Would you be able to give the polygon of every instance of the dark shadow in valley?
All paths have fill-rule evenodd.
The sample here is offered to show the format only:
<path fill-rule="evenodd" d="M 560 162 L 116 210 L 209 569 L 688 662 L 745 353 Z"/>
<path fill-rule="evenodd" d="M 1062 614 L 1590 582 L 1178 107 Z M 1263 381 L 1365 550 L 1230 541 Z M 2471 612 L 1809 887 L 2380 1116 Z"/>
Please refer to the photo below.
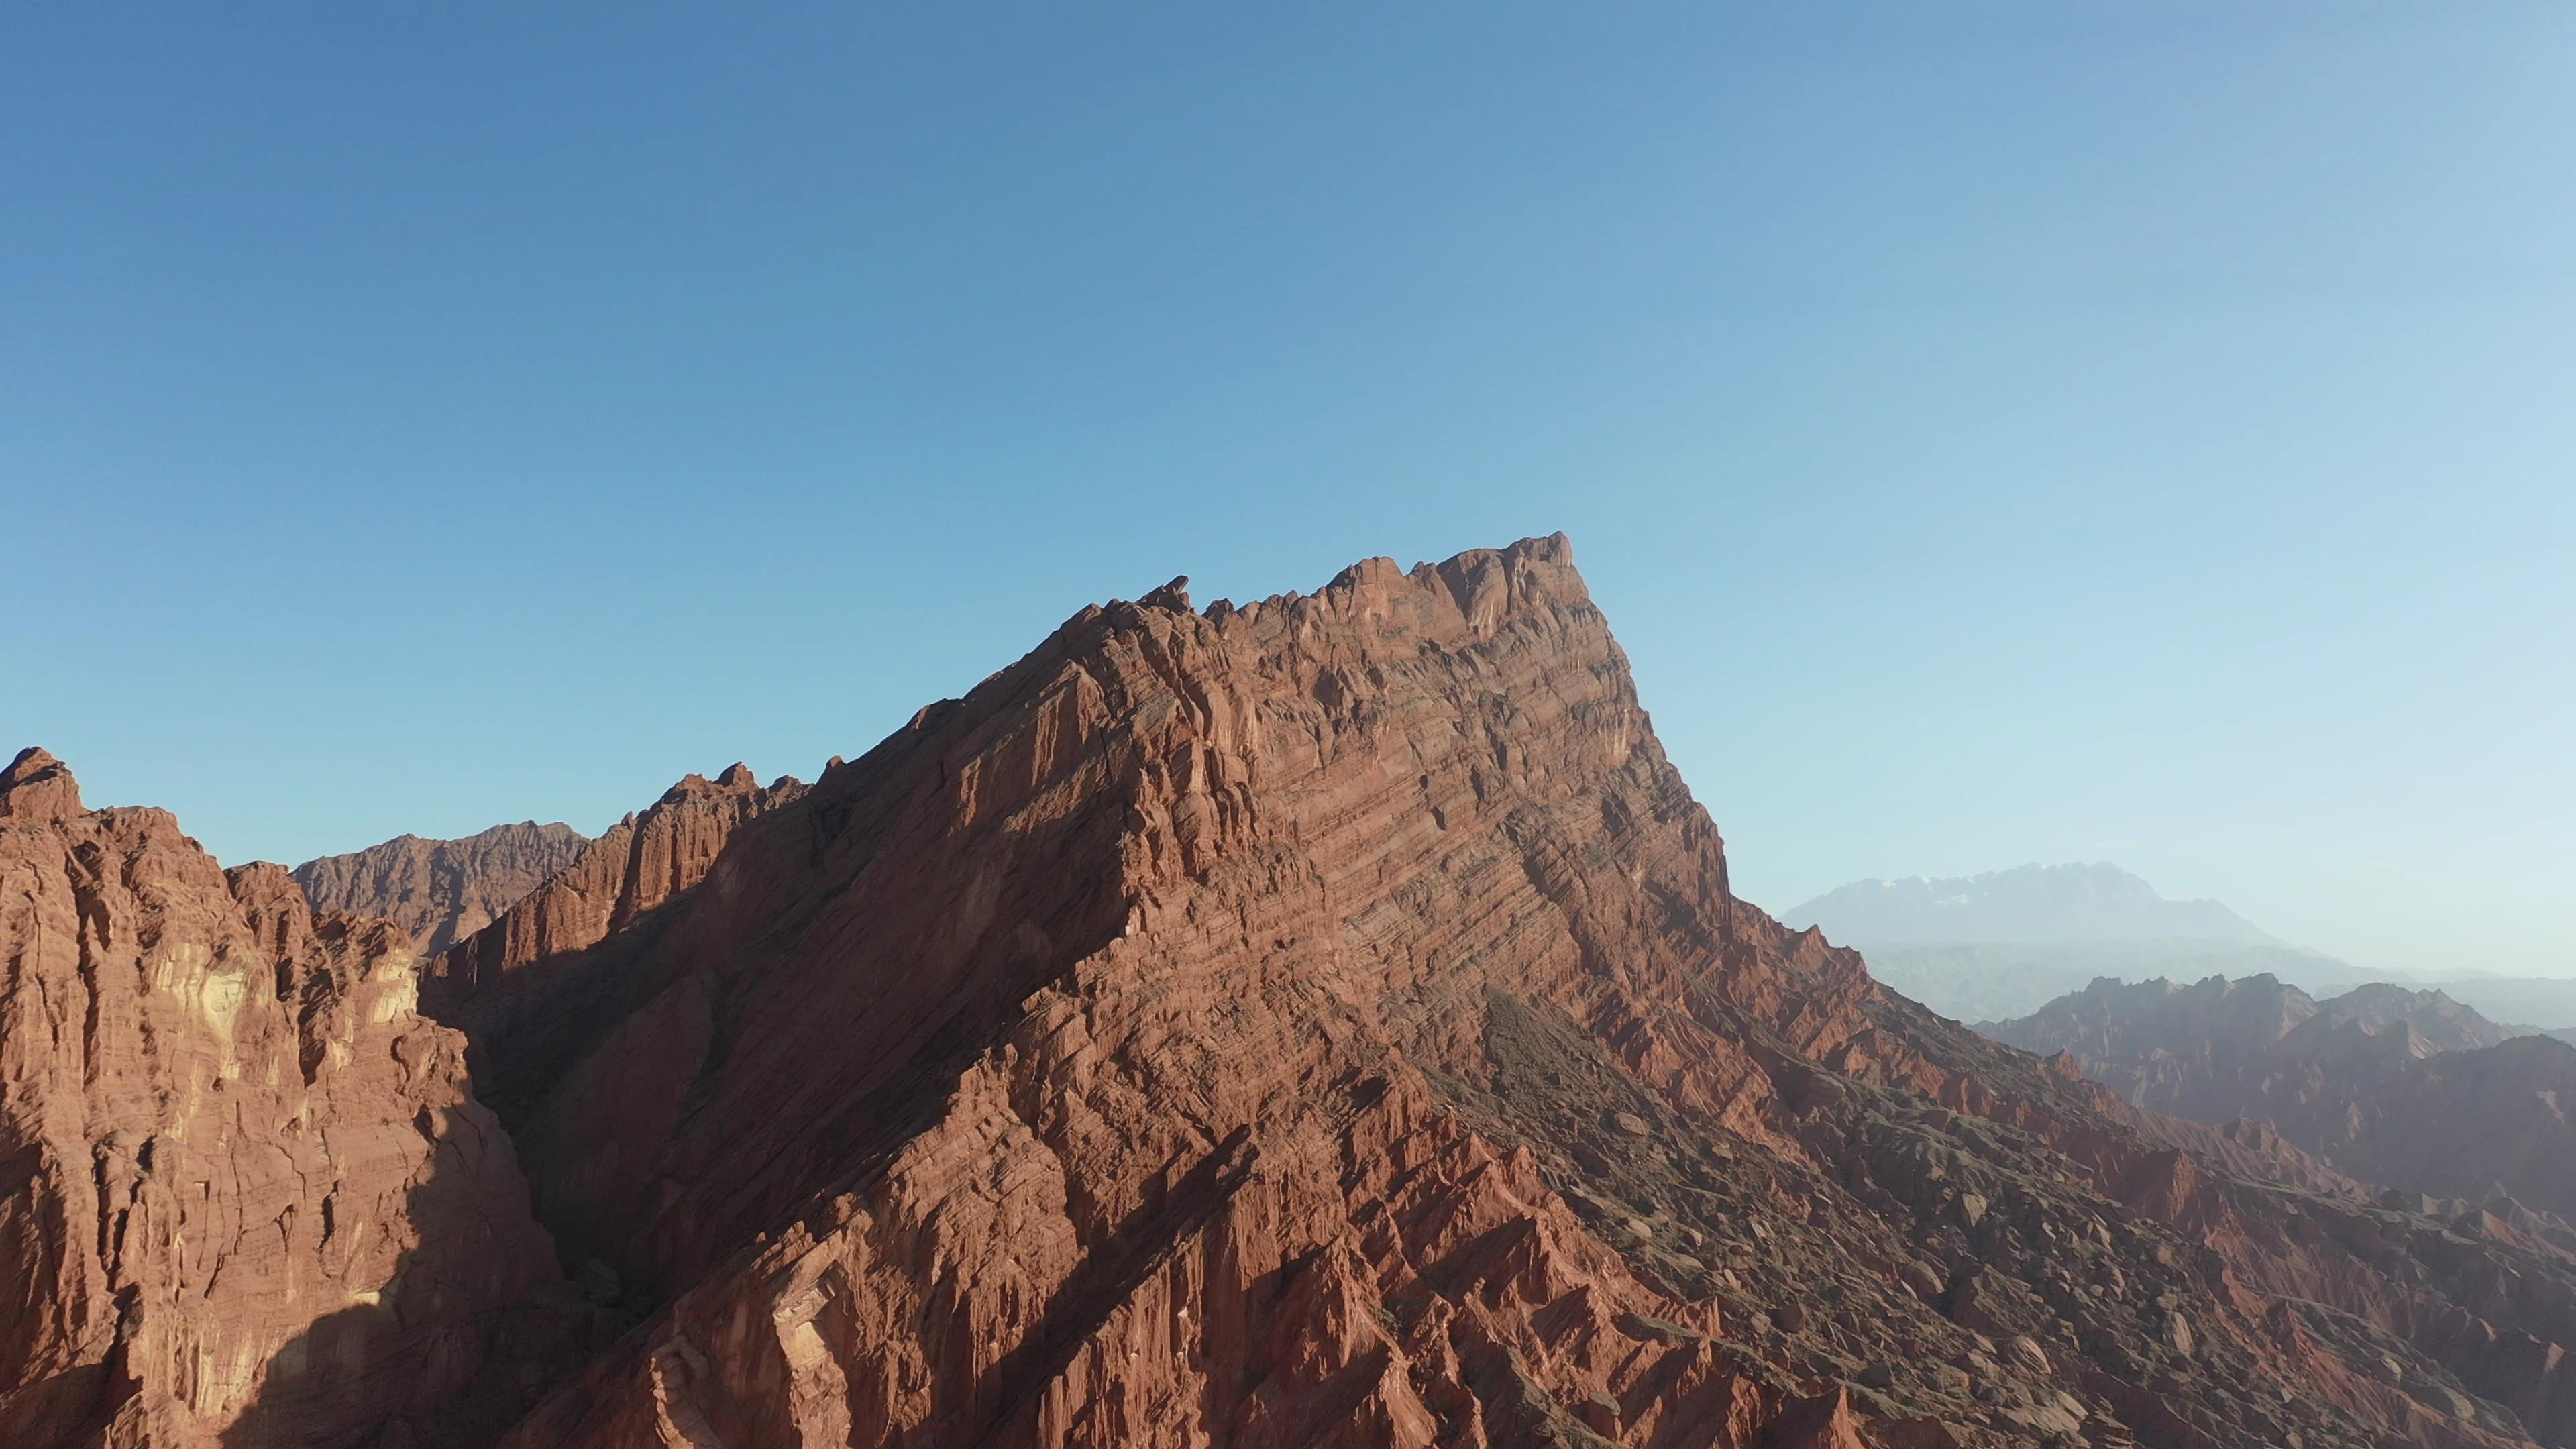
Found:
<path fill-rule="evenodd" d="M 422 1113 L 416 1126 L 434 1146 L 431 1166 L 407 1193 L 404 1218 L 419 1238 L 379 1291 L 312 1322 L 271 1356 L 255 1399 L 218 1440 L 225 1449 L 480 1449 L 493 1443 L 555 1383 L 612 1341 L 632 1319 L 590 1299 L 555 1271 L 550 1250 L 530 1252 L 543 1236 L 531 1221 L 514 1252 L 499 1236 L 512 1230 L 491 1200 L 495 1164 L 472 1170 L 473 1155 L 507 1150 L 489 1113 L 452 1109 Z M 525 1216 L 524 1198 L 514 1198 L 508 1208 Z"/>

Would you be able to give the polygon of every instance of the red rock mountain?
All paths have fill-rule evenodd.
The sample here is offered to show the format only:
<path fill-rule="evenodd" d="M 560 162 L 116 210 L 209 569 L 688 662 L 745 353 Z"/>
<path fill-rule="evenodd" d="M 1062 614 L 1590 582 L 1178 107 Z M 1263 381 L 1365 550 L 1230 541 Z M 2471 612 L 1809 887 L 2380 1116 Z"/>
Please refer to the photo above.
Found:
<path fill-rule="evenodd" d="M 430 840 L 407 834 L 358 852 L 314 859 L 296 867 L 293 874 L 316 910 L 343 911 L 386 919 L 412 936 L 424 952 L 435 954 L 478 930 L 579 856 L 588 840 L 565 824 L 504 824 L 458 840 Z"/>
<path fill-rule="evenodd" d="M 690 779 L 418 977 L 422 1008 L 466 1033 L 470 1089 L 496 1113 L 578 1301 L 543 1283 L 519 1306 L 451 1292 L 439 1308 L 530 1327 L 478 1341 L 508 1382 L 544 1396 L 498 1440 L 511 1446 L 1430 1445 L 1822 1446 L 2576 1443 L 2576 1271 L 2558 1248 L 2503 1225 L 2483 1236 L 2375 1201 L 2294 1150 L 2140 1112 L 2053 1063 L 1981 1039 L 1875 986 L 1860 960 L 1734 899 L 1718 834 L 1663 755 L 1562 537 L 1415 568 L 1364 562 L 1316 594 L 1194 611 L 1181 583 L 1075 616 L 1032 654 L 811 784 Z M 351 1384 L 340 1411 L 386 1443 L 481 1445 L 484 1422 Z M 0 1266 L 26 1312 L 0 1319 L 0 1343 L 53 1310 L 39 1250 L 103 1231 L 95 1207 L 69 1199 Z M 74 1077 L 26 1094 L 9 1095 L 99 1117 Z M 498 1191 L 479 1195 L 492 1232 L 519 1234 Z M 623 1335 L 566 1373 L 606 1320 Z"/>

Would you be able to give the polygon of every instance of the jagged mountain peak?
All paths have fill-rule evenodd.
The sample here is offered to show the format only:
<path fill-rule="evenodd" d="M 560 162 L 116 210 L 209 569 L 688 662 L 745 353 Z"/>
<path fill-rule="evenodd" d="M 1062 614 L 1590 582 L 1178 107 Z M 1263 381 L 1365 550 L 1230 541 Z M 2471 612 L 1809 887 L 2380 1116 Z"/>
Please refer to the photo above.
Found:
<path fill-rule="evenodd" d="M 566 824 L 528 822 L 498 825 L 469 836 L 442 840 L 406 833 L 360 851 L 312 859 L 294 867 L 294 877 L 318 909 L 347 911 L 389 919 L 414 936 L 424 952 L 435 953 L 476 931 L 575 859 L 588 839 Z"/>
<path fill-rule="evenodd" d="M 68 767 L 40 746 L 29 746 L 18 752 L 5 772 L 0 772 L 0 816 L 36 821 L 65 818 L 83 813 L 78 783 Z"/>
<path fill-rule="evenodd" d="M 806 785 L 696 780 L 618 825 L 483 928 L 424 963 L 400 952 L 298 976 L 247 917 L 301 902 L 273 868 L 240 876 L 239 922 L 101 897 L 74 827 L 0 831 L 0 850 L 40 849 L 41 922 L 0 912 L 0 948 L 50 962 L 40 991 L 7 984 L 3 1041 L 44 1048 L 48 1072 L 0 1077 L 0 1129 L 64 1123 L 26 1200 L 68 1231 L 0 1233 L 0 1249 L 85 1254 L 75 1272 L 2 1272 L 0 1395 L 42 1442 L 89 1433 L 90 1389 L 143 1374 L 123 1400 L 161 1416 L 113 1441 L 572 1445 L 1247 1446 L 1988 1449 L 2033 1442 L 2485 1446 L 2576 1438 L 2576 1415 L 2544 1381 L 2576 1327 L 2512 1308 L 2576 1301 L 2576 1264 L 2531 1247 L 2527 1214 L 2473 1239 L 2367 1194 L 2256 1124 L 2217 1129 L 2140 1113 L 2056 1064 L 1974 1037 L 1877 985 L 1857 956 L 1735 899 L 1718 830 L 1661 751 L 1621 653 L 1559 536 L 1412 568 L 1366 560 L 1316 592 L 1192 612 L 1182 590 L 1082 610 L 1030 653 Z M 143 1219 L 94 1191 L 91 1122 L 148 1139 L 162 1109 L 251 1099 L 243 1151 L 299 1144 L 287 1227 L 241 1171 L 153 1190 Z M 139 1075 L 95 1101 L 50 1010 L 80 989 L 87 940 L 139 944 L 100 975 L 158 1010 L 150 1036 L 101 1017 Z M 100 1254 L 86 1325 L 130 1287 L 200 1356 L 134 1356 L 111 1330 L 21 1343 Z M 139 1252 L 179 1241 L 252 1242 L 273 1270 L 201 1313 L 208 1278 Z M 282 1037 L 223 1093 L 200 1087 L 232 1041 L 341 1024 L 291 1060 Z M 390 1177 L 463 1194 L 470 1231 L 387 1194 Z M 532 1266 L 513 1301 L 500 1245 L 550 1242 L 571 1281 Z M 378 1072 L 362 1103 L 289 1100 L 291 1080 L 355 1091 Z M 413 1243 L 413 1262 L 335 1258 L 358 1244 Z M 254 1231 L 159 1235 L 168 1212 Z M 212 1395 L 184 1367 L 246 1364 Z M 483 1169 L 449 1165 L 450 1142 L 471 1135 Z M 484 1411 L 540 1399 L 503 1434 Z M 209 986 L 172 961 L 228 963 Z"/>

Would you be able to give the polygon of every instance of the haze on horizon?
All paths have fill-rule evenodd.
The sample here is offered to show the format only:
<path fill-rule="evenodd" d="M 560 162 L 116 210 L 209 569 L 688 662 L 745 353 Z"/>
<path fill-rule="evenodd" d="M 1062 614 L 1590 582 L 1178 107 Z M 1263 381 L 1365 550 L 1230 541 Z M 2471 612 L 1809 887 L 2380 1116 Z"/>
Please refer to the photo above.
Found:
<path fill-rule="evenodd" d="M 1022 653 L 1079 606 L 1189 574 L 1200 600 L 1312 589 L 1358 557 L 1423 559 L 1565 529 L 1677 763 L 1726 833 L 1738 891 L 1778 909 L 1852 881 L 2103 860 L 2357 965 L 2418 973 L 2576 974 L 2576 409 L 2576 130 L 2565 119 L 2576 13 L 2550 5 L 2033 4 L 1975 7 L 1306 10 L 525 15 L 503 7 L 228 14 L 19 7 L 0 26 L 0 496 L 10 528 L 0 746 L 42 743 L 73 765 L 93 803 L 163 804 L 225 861 L 300 858 L 534 817 L 596 831 L 689 770 L 811 774 Z"/>

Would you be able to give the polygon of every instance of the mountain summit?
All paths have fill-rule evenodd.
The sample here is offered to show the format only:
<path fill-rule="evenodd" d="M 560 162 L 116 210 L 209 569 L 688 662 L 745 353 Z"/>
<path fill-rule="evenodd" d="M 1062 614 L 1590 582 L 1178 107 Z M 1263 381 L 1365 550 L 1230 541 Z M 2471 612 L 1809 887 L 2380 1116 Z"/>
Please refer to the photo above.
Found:
<path fill-rule="evenodd" d="M 2138 1111 L 2066 1068 L 1982 1039 L 1883 989 L 1856 957 L 1734 898 L 1720 835 L 1656 742 L 1621 653 L 1559 535 L 1413 567 L 1366 560 L 1315 593 L 1195 609 L 1178 584 L 1078 613 L 1034 651 L 812 782 L 689 777 L 468 939 L 419 963 L 384 923 L 315 917 L 274 866 L 227 878 L 158 811 L 77 812 L 31 772 L 42 810 L 0 811 L 0 1045 L 0 1418 L 26 1443 L 91 1445 L 795 1446 L 1974 1449 L 2045 1443 L 2463 1448 L 2576 1441 L 2576 1259 L 2383 1206 L 2297 1151 Z"/>

